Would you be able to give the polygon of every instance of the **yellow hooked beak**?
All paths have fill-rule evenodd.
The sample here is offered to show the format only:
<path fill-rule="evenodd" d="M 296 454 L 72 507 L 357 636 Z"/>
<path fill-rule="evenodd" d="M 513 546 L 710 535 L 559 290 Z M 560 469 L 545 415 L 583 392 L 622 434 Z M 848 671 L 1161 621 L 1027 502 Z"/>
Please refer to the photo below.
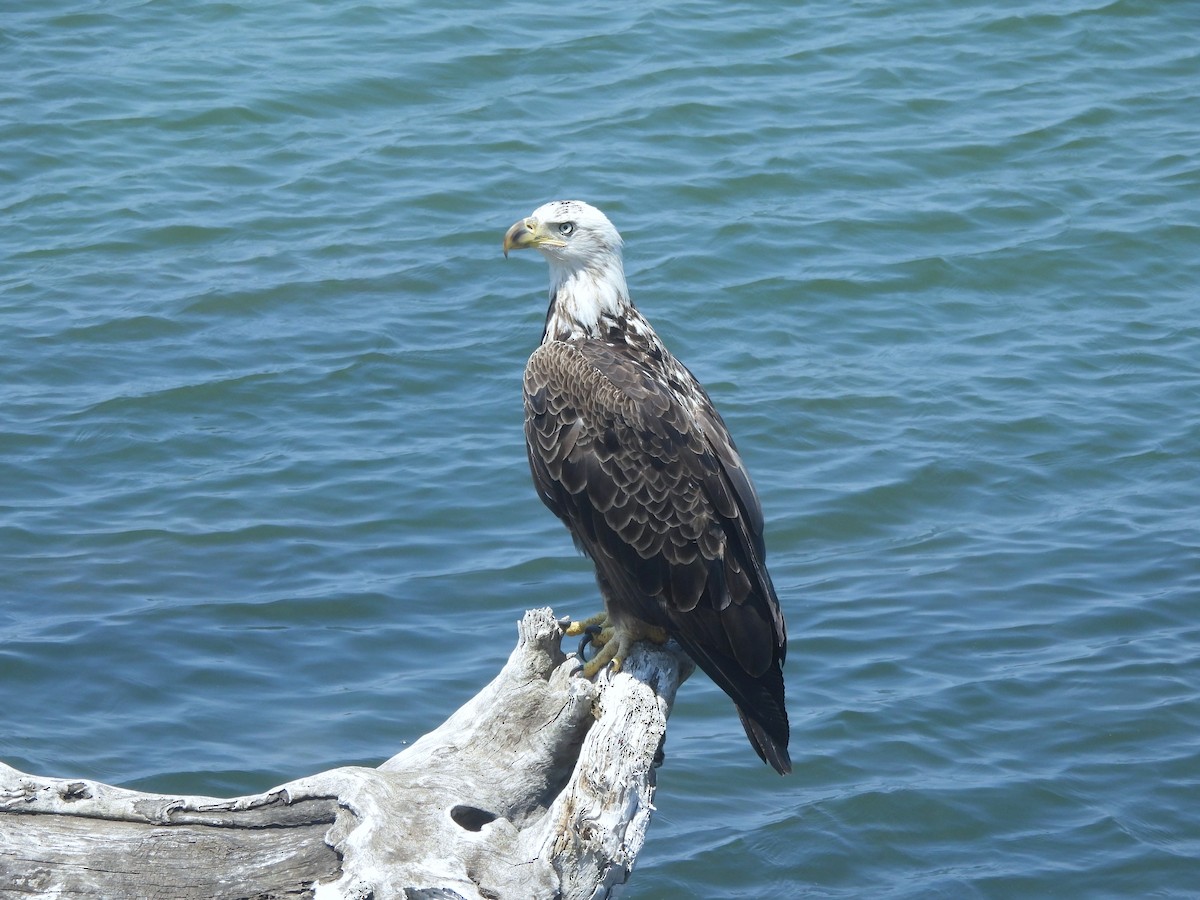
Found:
<path fill-rule="evenodd" d="M 546 247 L 562 247 L 566 245 L 564 241 L 555 238 L 546 232 L 542 224 L 532 217 L 528 217 L 513 224 L 505 234 L 503 242 L 503 251 L 506 258 L 510 250 L 517 250 L 530 248 L 539 249 Z"/>

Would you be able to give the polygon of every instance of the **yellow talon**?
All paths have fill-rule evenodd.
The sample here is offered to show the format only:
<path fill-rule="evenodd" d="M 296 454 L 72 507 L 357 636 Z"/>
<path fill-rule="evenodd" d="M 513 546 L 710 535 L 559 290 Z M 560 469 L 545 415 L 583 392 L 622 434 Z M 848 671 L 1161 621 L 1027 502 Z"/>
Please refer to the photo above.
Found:
<path fill-rule="evenodd" d="M 571 622 L 564 633 L 570 637 L 588 633 L 591 637 L 590 642 L 598 648 L 597 654 L 592 660 L 585 662 L 581 674 L 588 679 L 595 677 L 603 668 L 610 665 L 614 674 L 620 671 L 634 644 L 643 639 L 662 644 L 669 640 L 669 636 L 664 629 L 635 620 L 631 624 L 618 627 L 612 624 L 605 612 L 581 621 Z M 582 650 L 586 643 L 579 648 L 582 659 Z"/>
<path fill-rule="evenodd" d="M 564 633 L 568 636 L 577 636 L 584 633 L 590 628 L 594 626 L 600 626 L 602 629 L 608 626 L 608 614 L 603 612 L 592 616 L 584 620 L 572 621 L 566 629 Z"/>

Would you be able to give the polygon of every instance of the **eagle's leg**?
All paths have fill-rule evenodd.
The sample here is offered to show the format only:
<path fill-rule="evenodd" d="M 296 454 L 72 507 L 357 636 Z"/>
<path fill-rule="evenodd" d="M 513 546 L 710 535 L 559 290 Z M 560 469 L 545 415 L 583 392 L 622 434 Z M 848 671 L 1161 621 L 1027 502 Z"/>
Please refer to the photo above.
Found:
<path fill-rule="evenodd" d="M 585 664 L 581 674 L 586 678 L 592 678 L 611 663 L 614 672 L 619 671 L 623 662 L 627 657 L 634 643 L 640 640 L 649 640 L 659 644 L 667 643 L 669 636 L 664 629 L 634 619 L 618 624 L 613 623 L 607 613 L 601 613 L 584 620 L 571 623 L 565 631 L 568 636 L 587 634 L 598 649 L 596 656 Z"/>

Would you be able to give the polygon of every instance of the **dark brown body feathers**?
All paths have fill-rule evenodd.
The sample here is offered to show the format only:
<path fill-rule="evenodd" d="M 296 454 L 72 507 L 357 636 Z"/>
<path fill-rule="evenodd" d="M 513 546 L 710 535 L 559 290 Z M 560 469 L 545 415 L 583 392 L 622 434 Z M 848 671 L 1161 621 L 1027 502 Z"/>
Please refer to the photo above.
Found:
<path fill-rule="evenodd" d="M 736 704 L 748 737 L 760 756 L 782 774 L 791 770 L 787 749 L 789 735 L 781 667 L 786 654 L 786 631 L 780 607 L 764 561 L 763 522 L 759 500 L 726 427 L 697 380 L 667 352 L 640 314 L 629 308 L 630 321 L 611 322 L 600 338 L 546 341 L 531 356 L 524 375 L 527 450 L 534 481 L 541 499 L 569 528 L 578 546 L 593 560 L 610 617 L 617 622 L 634 618 L 665 629 Z"/>

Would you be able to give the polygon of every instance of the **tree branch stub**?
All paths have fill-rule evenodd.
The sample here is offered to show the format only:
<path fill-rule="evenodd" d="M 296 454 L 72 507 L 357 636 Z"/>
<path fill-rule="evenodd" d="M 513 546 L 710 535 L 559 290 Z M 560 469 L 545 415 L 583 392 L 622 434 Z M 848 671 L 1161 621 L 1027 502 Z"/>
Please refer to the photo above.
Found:
<path fill-rule="evenodd" d="M 691 673 L 692 664 L 678 649 L 639 644 L 618 673 L 604 672 L 592 683 L 576 676 L 581 663 L 561 651 L 562 628 L 549 609 L 528 611 L 518 627 L 518 644 L 497 676 L 440 726 L 377 768 L 343 767 L 302 778 L 257 795 L 228 799 L 147 794 L 80 779 L 53 779 L 27 775 L 0 763 L 0 897 L 69 896 L 204 898 L 310 897 L 319 900 L 399 900 L 418 897 L 472 900 L 608 897 L 613 885 L 626 881 L 645 839 L 655 786 L 655 765 L 677 686 Z"/>

